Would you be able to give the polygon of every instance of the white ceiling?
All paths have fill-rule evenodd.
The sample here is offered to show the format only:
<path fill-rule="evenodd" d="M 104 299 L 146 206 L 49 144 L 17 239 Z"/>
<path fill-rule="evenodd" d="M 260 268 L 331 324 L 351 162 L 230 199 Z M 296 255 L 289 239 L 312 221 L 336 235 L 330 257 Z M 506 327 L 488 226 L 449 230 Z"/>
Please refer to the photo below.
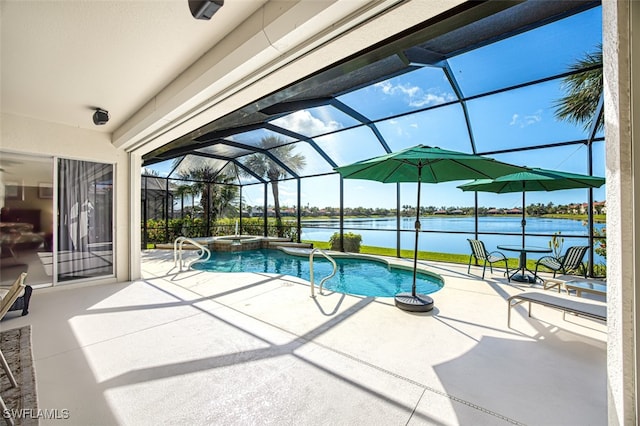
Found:
<path fill-rule="evenodd" d="M 1 50 L 1 112 L 37 118 L 41 120 L 111 133 L 220 40 L 264 4 L 266 0 L 227 1 L 209 21 L 194 19 L 190 13 L 187 0 L 138 0 L 134 1 L 84 0 L 40 1 L 0 0 Z M 92 123 L 92 116 L 94 107 L 106 108 L 112 117 L 107 125 L 97 127 Z"/>

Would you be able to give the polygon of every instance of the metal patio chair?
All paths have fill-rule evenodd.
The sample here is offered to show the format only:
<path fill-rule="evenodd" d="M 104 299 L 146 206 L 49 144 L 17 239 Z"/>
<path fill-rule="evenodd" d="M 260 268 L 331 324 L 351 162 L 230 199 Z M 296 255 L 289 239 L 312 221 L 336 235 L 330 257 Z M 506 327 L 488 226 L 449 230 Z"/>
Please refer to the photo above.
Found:
<path fill-rule="evenodd" d="M 476 262 L 483 261 L 483 266 L 482 277 L 484 280 L 486 266 L 489 262 L 490 270 L 493 274 L 492 264 L 498 262 L 504 262 L 505 266 L 505 273 L 510 283 L 510 279 L 508 267 L 508 262 L 506 256 L 502 252 L 496 251 L 488 252 L 485 247 L 484 243 L 480 240 L 472 239 L 467 239 L 470 244 L 472 253 L 469 258 L 468 273 L 470 273 L 470 269 L 472 258 L 476 258 Z"/>
<path fill-rule="evenodd" d="M 581 267 L 583 269 L 585 279 L 587 274 L 587 269 L 583 264 L 583 259 L 589 247 L 587 246 L 571 246 L 566 250 L 565 254 L 559 257 L 551 256 L 545 256 L 540 258 L 536 263 L 534 274 L 535 279 L 542 279 L 537 276 L 538 268 L 541 265 L 553 271 L 553 277 L 555 278 L 557 272 L 564 274 L 579 271 Z"/>

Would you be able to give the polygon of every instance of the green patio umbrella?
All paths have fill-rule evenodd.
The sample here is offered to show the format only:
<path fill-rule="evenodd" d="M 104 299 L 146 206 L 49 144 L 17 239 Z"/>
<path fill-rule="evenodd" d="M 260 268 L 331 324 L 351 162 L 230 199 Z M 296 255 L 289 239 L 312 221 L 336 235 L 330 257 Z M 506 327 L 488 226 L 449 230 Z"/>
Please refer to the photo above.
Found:
<path fill-rule="evenodd" d="M 525 198 L 525 193 L 531 191 L 552 191 L 569 189 L 590 188 L 598 188 L 604 184 L 605 179 L 598 177 L 553 170 L 549 170 L 537 168 L 533 168 L 523 171 L 498 177 L 494 179 L 481 179 L 457 186 L 464 191 L 474 191 L 500 193 L 522 192 L 522 246 L 525 246 L 526 209 Z"/>
<path fill-rule="evenodd" d="M 418 183 L 415 228 L 415 244 L 412 293 L 399 293 L 395 298 L 396 306 L 402 309 L 412 311 L 430 311 L 433 307 L 433 301 L 429 296 L 416 293 L 417 258 L 419 233 L 421 226 L 419 218 L 420 214 L 420 189 L 421 183 L 435 183 L 468 179 L 492 179 L 503 175 L 525 170 L 524 168 L 500 162 L 491 158 L 421 145 L 383 155 L 334 169 L 344 178 L 370 180 L 388 183 L 414 182 Z"/>

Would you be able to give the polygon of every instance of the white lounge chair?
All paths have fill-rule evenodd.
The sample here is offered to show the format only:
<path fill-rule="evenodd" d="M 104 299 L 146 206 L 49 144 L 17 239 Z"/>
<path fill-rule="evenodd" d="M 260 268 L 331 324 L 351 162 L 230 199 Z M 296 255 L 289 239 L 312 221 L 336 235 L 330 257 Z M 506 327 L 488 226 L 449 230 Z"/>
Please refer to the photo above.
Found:
<path fill-rule="evenodd" d="M 508 326 L 510 329 L 511 308 L 525 302 L 529 302 L 528 314 L 531 318 L 531 304 L 538 304 L 556 309 L 563 310 L 563 320 L 567 312 L 607 322 L 606 321 L 607 313 L 606 303 L 589 299 L 577 298 L 562 294 L 557 294 L 549 292 L 531 291 L 525 291 L 508 298 Z"/>

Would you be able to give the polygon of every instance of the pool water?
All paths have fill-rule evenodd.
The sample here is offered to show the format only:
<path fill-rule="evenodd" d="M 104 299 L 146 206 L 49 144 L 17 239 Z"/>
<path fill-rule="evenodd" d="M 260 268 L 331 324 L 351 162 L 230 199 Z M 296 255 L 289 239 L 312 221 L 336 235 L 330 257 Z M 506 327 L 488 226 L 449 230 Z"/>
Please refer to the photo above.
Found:
<path fill-rule="evenodd" d="M 413 276 L 413 271 L 396 268 L 391 268 L 385 263 L 372 260 L 348 258 L 335 258 L 338 268 L 335 276 L 323 284 L 324 288 L 331 291 L 364 296 L 381 297 L 393 297 L 399 292 L 411 292 Z M 192 269 L 216 272 L 246 272 L 283 274 L 310 280 L 308 256 L 302 257 L 287 254 L 278 250 L 263 249 L 259 250 L 232 252 L 213 252 L 210 261 L 193 264 Z M 416 279 L 417 292 L 425 294 L 436 292 L 442 288 L 443 282 L 440 278 L 419 272 Z M 314 261 L 314 274 L 316 285 L 325 277 L 331 274 L 332 266 L 330 262 L 321 256 L 315 256 Z"/>

